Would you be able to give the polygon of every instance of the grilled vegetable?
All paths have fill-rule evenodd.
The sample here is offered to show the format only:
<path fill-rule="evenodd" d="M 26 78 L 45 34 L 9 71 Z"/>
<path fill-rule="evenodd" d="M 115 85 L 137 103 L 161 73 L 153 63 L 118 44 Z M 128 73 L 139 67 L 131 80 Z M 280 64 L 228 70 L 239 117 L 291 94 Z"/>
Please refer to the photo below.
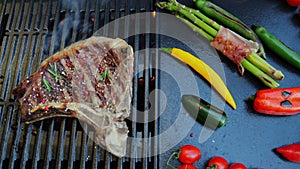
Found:
<path fill-rule="evenodd" d="M 201 152 L 199 148 L 195 146 L 191 145 L 185 145 L 181 147 L 180 147 L 179 151 L 177 151 L 176 150 L 175 155 L 177 155 L 179 161 L 185 164 L 192 164 L 198 161 L 201 157 Z"/>
<path fill-rule="evenodd" d="M 286 159 L 292 162 L 296 162 L 299 163 L 300 161 L 300 143 L 293 143 L 295 144 L 291 144 L 277 148 L 274 150 L 281 155 Z"/>
<path fill-rule="evenodd" d="M 171 55 L 190 66 L 207 80 L 219 93 L 231 106 L 234 109 L 236 109 L 236 104 L 231 94 L 224 83 L 220 76 L 208 65 L 198 58 L 187 52 L 177 48 L 161 48 L 161 50 Z"/>
<path fill-rule="evenodd" d="M 270 77 L 271 76 L 278 80 L 283 80 L 284 76 L 281 71 L 278 70 L 273 67 L 263 59 L 259 57 L 257 53 L 255 52 L 259 46 L 253 47 L 256 43 L 248 40 L 240 36 L 228 29 L 223 28 L 222 26 L 218 26 L 218 24 L 204 15 L 200 13 L 200 11 L 192 9 L 180 4 L 174 0 L 170 0 L 169 4 L 168 2 L 159 2 L 155 4 L 159 7 L 163 9 L 167 9 L 171 11 L 186 24 L 190 27 L 196 32 L 199 33 L 212 42 L 211 44 L 217 49 L 230 59 L 237 62 L 235 62 L 239 67 L 242 73 L 245 68 L 257 77 L 265 84 L 269 87 L 274 88 L 280 86 L 277 82 Z M 231 36 L 223 36 L 226 37 L 230 37 L 233 39 L 224 39 L 220 33 L 221 30 Z M 217 46 L 212 44 L 217 41 Z M 223 48 L 225 49 L 227 48 L 231 50 L 222 50 Z M 240 42 L 244 43 L 242 46 Z M 235 45 L 229 45 L 233 43 Z M 218 45 L 221 48 L 217 48 Z M 230 42 L 228 46 L 228 42 Z"/>
<path fill-rule="evenodd" d="M 295 7 L 300 6 L 300 0 L 286 0 L 286 1 L 290 6 L 294 6 Z"/>
<path fill-rule="evenodd" d="M 175 169 L 175 167 L 174 167 L 170 164 L 170 160 L 174 157 L 180 161 L 181 163 L 186 164 L 179 167 L 190 167 L 190 169 L 192 169 L 193 165 L 193 163 L 197 162 L 201 157 L 201 152 L 199 148 L 195 146 L 186 144 L 188 145 L 184 145 L 178 149 L 179 150 L 173 152 L 169 158 L 166 164 L 170 167 Z"/>
<path fill-rule="evenodd" d="M 267 31 L 264 27 L 260 26 L 257 26 L 253 25 L 252 27 L 255 32 L 265 45 L 269 48 L 276 54 L 282 58 L 295 67 L 299 69 L 300 69 L 300 55 L 287 46 L 281 41 L 273 35 Z"/>
<path fill-rule="evenodd" d="M 300 113 L 300 87 L 296 87 L 292 88 L 286 88 L 266 89 L 257 91 L 256 95 L 249 98 L 254 100 L 253 106 L 254 110 L 260 113 L 274 115 L 292 115 Z"/>
<path fill-rule="evenodd" d="M 228 169 L 229 165 L 226 159 L 220 156 L 216 156 L 212 158 L 211 158 L 208 163 L 208 167 L 205 169 Z"/>
<path fill-rule="evenodd" d="M 269 76 L 263 72 L 263 71 L 259 69 L 254 65 L 246 59 L 244 59 L 241 64 L 242 64 L 242 66 L 250 72 L 259 79 L 263 83 L 267 86 L 271 88 L 275 88 L 279 87 L 279 84 Z"/>
<path fill-rule="evenodd" d="M 240 163 L 234 163 L 230 165 L 229 169 L 247 169 L 247 168 L 244 164 Z"/>
<path fill-rule="evenodd" d="M 259 39 L 250 27 L 238 18 L 232 14 L 225 10 L 219 6 L 207 0 L 194 0 L 195 3 L 198 9 L 206 15 L 224 26 L 230 29 L 239 34 L 247 39 L 252 40 L 259 43 L 260 51 L 262 57 L 266 59 L 266 55 L 263 46 L 260 41 Z"/>
<path fill-rule="evenodd" d="M 196 96 L 192 95 L 183 95 L 182 98 L 182 103 L 184 107 L 189 113 L 192 116 L 200 123 L 212 129 L 220 128 L 220 127 L 224 126 L 227 122 L 227 117 L 225 113 L 226 112 L 224 112 L 218 108 L 210 104 L 204 100 Z"/>
<path fill-rule="evenodd" d="M 184 164 L 182 165 L 177 168 L 178 169 L 197 169 L 194 165 L 190 164 Z"/>

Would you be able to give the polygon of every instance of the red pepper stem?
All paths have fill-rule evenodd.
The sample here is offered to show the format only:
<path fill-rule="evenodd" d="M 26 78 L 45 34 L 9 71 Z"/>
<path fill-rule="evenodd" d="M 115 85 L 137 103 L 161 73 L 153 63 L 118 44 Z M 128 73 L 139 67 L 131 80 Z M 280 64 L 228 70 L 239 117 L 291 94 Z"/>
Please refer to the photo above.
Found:
<path fill-rule="evenodd" d="M 171 155 L 167 161 L 166 165 L 172 168 L 173 169 L 177 169 L 169 163 L 171 159 L 175 156 L 175 158 L 179 159 L 178 158 L 180 153 L 179 149 L 178 151 L 174 151 Z"/>

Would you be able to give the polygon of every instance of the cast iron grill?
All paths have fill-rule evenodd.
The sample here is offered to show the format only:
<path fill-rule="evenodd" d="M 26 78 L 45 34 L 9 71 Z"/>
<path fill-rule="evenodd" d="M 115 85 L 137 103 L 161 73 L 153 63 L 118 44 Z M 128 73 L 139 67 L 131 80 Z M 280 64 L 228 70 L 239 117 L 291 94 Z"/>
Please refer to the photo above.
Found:
<path fill-rule="evenodd" d="M 93 135 L 93 131 L 88 129 L 88 125 L 82 125 L 75 119 L 69 119 L 59 118 L 46 120 L 27 125 L 21 122 L 20 109 L 19 105 L 12 94 L 12 90 L 26 77 L 35 72 L 42 61 L 57 51 L 74 42 L 92 36 L 94 32 L 108 23 L 117 19 L 131 14 L 155 11 L 154 0 L 145 1 L 131 0 L 110 1 L 106 0 L 80 0 L 76 1 L 68 0 L 8 0 L 0 3 L 0 16 L 1 20 L 0 29 L 0 105 L 0 168 L 120 168 L 159 168 L 159 156 L 153 156 L 159 147 L 158 140 L 153 139 L 140 145 L 135 142 L 129 142 L 129 149 L 132 157 L 139 157 L 140 153 L 144 154 L 147 158 L 117 158 L 99 147 L 90 139 Z M 155 48 L 158 43 L 158 35 L 154 34 L 140 33 L 140 29 L 147 30 L 157 26 L 153 16 L 147 14 L 142 20 L 138 17 L 115 22 L 111 27 L 104 29 L 100 33 L 104 36 L 115 37 L 122 33 L 127 41 L 135 50 L 135 70 L 136 74 L 133 80 L 134 87 L 132 105 L 132 117 L 127 121 L 130 131 L 129 136 L 136 138 L 150 137 L 159 134 L 159 120 L 143 123 L 137 123 L 133 120 L 142 117 L 147 122 L 149 110 L 149 93 L 158 85 L 158 70 L 151 67 L 158 66 L 158 53 L 141 49 Z M 156 110 L 158 106 L 158 98 L 151 105 Z M 88 131 L 88 135 L 84 132 L 83 128 Z M 132 31 L 134 36 L 129 36 Z M 142 64 L 142 70 L 139 69 Z"/>

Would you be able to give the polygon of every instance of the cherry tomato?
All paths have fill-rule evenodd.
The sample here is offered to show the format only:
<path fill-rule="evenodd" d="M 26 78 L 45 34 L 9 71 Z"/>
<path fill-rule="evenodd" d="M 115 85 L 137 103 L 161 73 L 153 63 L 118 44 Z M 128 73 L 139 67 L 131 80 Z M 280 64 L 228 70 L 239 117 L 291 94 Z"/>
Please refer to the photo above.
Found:
<path fill-rule="evenodd" d="M 194 165 L 190 164 L 184 164 L 180 166 L 179 165 L 178 169 L 197 169 Z"/>
<path fill-rule="evenodd" d="M 192 164 L 199 160 L 201 157 L 201 152 L 199 148 L 195 146 L 191 145 L 185 145 L 181 147 L 178 152 L 178 157 L 179 161 L 183 163 L 184 164 Z"/>
<path fill-rule="evenodd" d="M 216 156 L 212 158 L 211 158 L 208 164 L 209 169 L 228 169 L 228 163 L 226 159 L 220 156 Z"/>
<path fill-rule="evenodd" d="M 300 0 L 286 0 L 287 2 L 290 6 L 294 6 L 295 7 L 300 5 Z"/>
<path fill-rule="evenodd" d="M 247 168 L 244 164 L 240 163 L 233 163 L 235 164 L 231 164 L 229 168 L 230 169 L 247 169 Z"/>

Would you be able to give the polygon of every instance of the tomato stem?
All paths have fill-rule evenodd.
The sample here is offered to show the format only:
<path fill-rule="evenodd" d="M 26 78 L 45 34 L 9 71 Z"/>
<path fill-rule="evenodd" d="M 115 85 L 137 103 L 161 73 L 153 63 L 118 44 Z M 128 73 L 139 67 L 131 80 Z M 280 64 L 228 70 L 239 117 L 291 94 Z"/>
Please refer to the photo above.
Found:
<path fill-rule="evenodd" d="M 180 154 L 179 150 L 177 151 L 175 151 L 171 154 L 166 163 L 166 165 L 172 168 L 173 169 L 177 169 L 169 163 L 172 158 L 175 157 L 177 160 L 179 158 L 179 154 Z"/>
<path fill-rule="evenodd" d="M 217 169 L 217 166 L 214 164 L 212 164 L 212 165 L 206 168 L 207 169 Z"/>

